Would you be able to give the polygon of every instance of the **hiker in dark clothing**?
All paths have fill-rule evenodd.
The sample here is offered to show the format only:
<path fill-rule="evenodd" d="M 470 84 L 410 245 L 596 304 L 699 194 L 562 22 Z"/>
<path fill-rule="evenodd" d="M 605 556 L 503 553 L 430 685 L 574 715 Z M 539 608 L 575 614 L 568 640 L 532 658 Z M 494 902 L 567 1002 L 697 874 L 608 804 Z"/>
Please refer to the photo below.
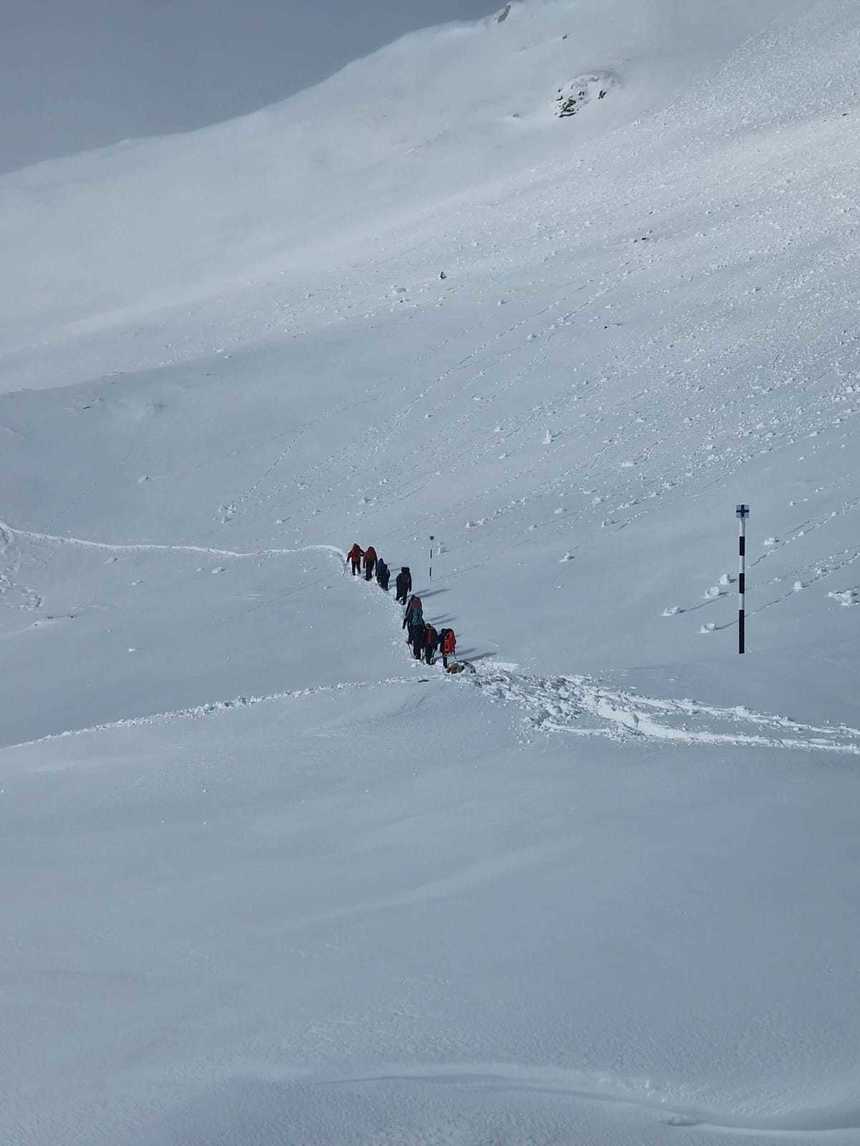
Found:
<path fill-rule="evenodd" d="M 388 591 L 389 586 L 390 574 L 389 568 L 383 559 L 378 558 L 376 568 L 376 576 L 378 584 L 384 591 Z"/>
<path fill-rule="evenodd" d="M 411 628 L 415 624 L 419 623 L 423 624 L 423 606 L 420 597 L 413 595 L 409 600 L 403 618 L 402 628 Z"/>
<path fill-rule="evenodd" d="M 358 544 L 359 543 L 355 543 L 347 555 L 347 562 L 351 565 L 353 577 L 360 573 L 361 563 L 364 553 Z"/>
<path fill-rule="evenodd" d="M 448 667 L 448 658 L 453 657 L 456 651 L 456 637 L 454 631 L 449 628 L 443 628 L 439 635 L 439 645 L 442 657 L 443 666 L 447 671 Z"/>
<path fill-rule="evenodd" d="M 365 580 L 369 582 L 372 579 L 377 560 L 377 556 L 374 546 L 369 546 L 364 555 Z"/>
<path fill-rule="evenodd" d="M 424 628 L 424 652 L 427 665 L 433 665 L 438 645 L 438 632 L 432 624 L 427 623 Z"/>
<path fill-rule="evenodd" d="M 426 627 L 423 621 L 419 619 L 409 624 L 409 642 L 412 648 L 415 659 L 421 660 L 424 652 Z"/>
<path fill-rule="evenodd" d="M 399 603 L 406 604 L 408 594 L 412 591 L 412 579 L 409 567 L 402 567 L 396 579 L 396 599 Z"/>

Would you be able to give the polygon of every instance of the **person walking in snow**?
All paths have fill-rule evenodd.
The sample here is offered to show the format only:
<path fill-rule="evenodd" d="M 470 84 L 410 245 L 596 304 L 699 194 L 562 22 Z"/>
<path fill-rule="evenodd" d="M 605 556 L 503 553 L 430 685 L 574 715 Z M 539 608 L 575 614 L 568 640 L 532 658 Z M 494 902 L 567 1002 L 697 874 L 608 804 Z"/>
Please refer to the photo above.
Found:
<path fill-rule="evenodd" d="M 373 576 L 377 560 L 377 555 L 374 547 L 370 545 L 364 554 L 365 579 L 369 582 Z"/>
<path fill-rule="evenodd" d="M 443 666 L 447 671 L 449 657 L 453 657 L 456 651 L 456 637 L 454 631 L 449 628 L 443 628 L 439 635 L 439 645 L 442 657 Z"/>
<path fill-rule="evenodd" d="M 361 568 L 361 563 L 364 553 L 358 544 L 359 543 L 355 543 L 347 555 L 347 561 L 351 566 L 353 576 L 359 575 Z"/>
<path fill-rule="evenodd" d="M 427 623 L 424 628 L 424 652 L 427 665 L 432 665 L 434 662 L 439 640 L 437 631 L 431 623 Z"/>
<path fill-rule="evenodd" d="M 423 605 L 421 599 L 417 595 L 413 595 L 409 600 L 404 613 L 402 628 L 411 628 L 413 624 L 419 623 L 423 624 Z"/>
<path fill-rule="evenodd" d="M 378 584 L 383 590 L 387 592 L 389 588 L 390 572 L 389 568 L 386 563 L 382 558 L 378 558 L 376 568 L 376 576 Z"/>
<path fill-rule="evenodd" d="M 412 588 L 412 581 L 410 569 L 404 566 L 401 570 L 396 579 L 396 598 L 397 602 L 405 605 L 407 601 L 407 597 Z"/>
<path fill-rule="evenodd" d="M 425 638 L 426 626 L 422 620 L 418 620 L 409 625 L 409 640 L 415 659 L 422 660 L 425 648 Z"/>

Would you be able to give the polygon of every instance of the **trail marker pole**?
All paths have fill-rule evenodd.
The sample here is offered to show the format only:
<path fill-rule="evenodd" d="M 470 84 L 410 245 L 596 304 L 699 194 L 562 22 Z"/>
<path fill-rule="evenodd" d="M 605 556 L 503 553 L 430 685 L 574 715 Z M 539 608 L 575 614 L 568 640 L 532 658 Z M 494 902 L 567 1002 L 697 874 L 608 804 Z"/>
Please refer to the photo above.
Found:
<path fill-rule="evenodd" d="M 745 654 L 745 591 L 746 587 L 745 576 L 746 536 L 746 521 L 750 513 L 749 505 L 740 504 L 735 507 L 739 525 L 739 563 L 738 580 L 739 602 L 738 627 L 738 654 Z"/>
<path fill-rule="evenodd" d="M 432 569 L 433 557 L 434 539 L 434 535 L 430 535 L 429 542 L 430 540 L 429 559 L 429 579 L 432 583 Z"/>

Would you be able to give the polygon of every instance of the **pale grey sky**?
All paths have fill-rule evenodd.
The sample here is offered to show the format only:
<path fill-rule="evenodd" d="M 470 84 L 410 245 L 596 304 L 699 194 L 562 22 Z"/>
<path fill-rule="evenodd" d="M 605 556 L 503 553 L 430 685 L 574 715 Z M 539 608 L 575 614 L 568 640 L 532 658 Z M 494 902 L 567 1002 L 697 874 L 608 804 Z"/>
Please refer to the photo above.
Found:
<path fill-rule="evenodd" d="M 358 3 L 347 0 L 0 0 L 0 171 L 130 137 L 193 128 L 246 112 L 283 98 L 409 30 L 454 19 L 481 16 L 501 6 L 501 0 L 368 0 Z"/>

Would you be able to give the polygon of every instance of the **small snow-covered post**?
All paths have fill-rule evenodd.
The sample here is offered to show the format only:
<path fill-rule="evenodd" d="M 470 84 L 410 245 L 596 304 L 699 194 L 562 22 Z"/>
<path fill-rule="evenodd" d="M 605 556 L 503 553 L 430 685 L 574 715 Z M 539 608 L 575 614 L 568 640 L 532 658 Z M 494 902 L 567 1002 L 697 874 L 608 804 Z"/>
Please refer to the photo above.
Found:
<path fill-rule="evenodd" d="M 430 535 L 429 542 L 430 542 L 429 553 L 429 579 L 432 583 L 432 569 L 433 559 L 434 539 L 434 535 Z"/>
<path fill-rule="evenodd" d="M 746 521 L 750 514 L 749 506 L 745 504 L 740 504 L 735 507 L 739 525 L 739 561 L 738 580 L 739 602 L 738 627 L 738 654 L 745 654 L 745 567 L 746 545 Z"/>

